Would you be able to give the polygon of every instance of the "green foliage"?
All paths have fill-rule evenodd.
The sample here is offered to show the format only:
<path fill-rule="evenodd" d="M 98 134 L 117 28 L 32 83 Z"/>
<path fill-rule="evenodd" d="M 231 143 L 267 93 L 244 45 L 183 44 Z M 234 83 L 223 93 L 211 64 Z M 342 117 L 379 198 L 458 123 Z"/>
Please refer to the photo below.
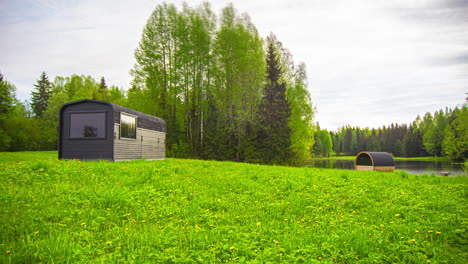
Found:
<path fill-rule="evenodd" d="M 279 81 L 267 81 L 265 53 L 262 40 L 247 14 L 240 15 L 231 3 L 222 10 L 220 17 L 216 19 L 208 4 L 193 8 L 185 4 L 182 10 L 178 10 L 175 5 L 163 3 L 157 6 L 149 18 L 144 28 L 139 45 L 135 51 L 136 64 L 131 72 L 134 78 L 128 94 L 128 103 L 131 108 L 150 114 L 159 116 L 167 121 L 167 155 L 174 157 L 187 157 L 255 162 L 300 163 L 310 157 L 310 149 L 313 143 L 312 117 L 313 113 L 310 103 L 310 98 L 305 85 L 305 67 L 301 65 L 299 74 L 295 75 L 289 55 L 279 57 L 278 65 L 284 73 Z M 278 126 L 265 132 L 274 139 L 257 142 L 260 119 L 269 117 L 258 116 L 274 113 L 270 111 L 259 110 L 261 101 L 266 95 L 262 88 L 274 83 L 281 83 L 283 108 L 273 108 L 277 113 L 282 112 L 284 117 Z M 286 55 L 286 50 L 279 46 L 276 53 Z M 290 94 L 286 101 L 286 89 Z M 263 124 L 273 124 L 269 121 Z"/>
<path fill-rule="evenodd" d="M 294 84 L 289 87 L 287 91 L 287 97 L 290 107 L 290 116 L 288 125 L 291 131 L 291 149 L 292 155 L 290 163 L 300 164 L 304 164 L 311 159 L 311 151 L 316 141 L 314 138 L 314 133 L 313 120 L 314 112 L 312 108 L 311 98 L 307 86 L 306 66 L 303 63 L 298 66 L 294 76 L 295 80 Z M 323 143 L 326 144 L 327 155 L 331 154 L 331 137 L 328 141 Z"/>
<path fill-rule="evenodd" d="M 316 133 L 315 138 L 315 144 L 313 150 L 314 153 L 316 157 L 320 156 L 321 157 L 330 157 L 333 148 L 332 141 L 330 134 L 327 130 L 323 130 L 319 129 Z"/>
<path fill-rule="evenodd" d="M 467 177 L 439 177 L 410 175 L 403 172 L 387 173 L 252 165 L 239 163 L 168 159 L 164 161 L 101 162 L 55 161 L 56 152 L 21 153 L 0 153 L 0 201 L 2 205 L 0 227 L 0 263 L 173 263 L 223 263 L 227 262 L 252 263 L 425 263 L 465 263 L 468 257 L 467 218 L 468 206 L 466 194 Z"/>
<path fill-rule="evenodd" d="M 468 106 L 465 106 L 460 109 L 455 109 L 452 113 L 450 117 L 450 123 L 446 127 L 444 132 L 445 136 L 442 144 L 445 153 L 453 160 L 457 161 L 461 161 L 465 160 L 468 156 Z"/>

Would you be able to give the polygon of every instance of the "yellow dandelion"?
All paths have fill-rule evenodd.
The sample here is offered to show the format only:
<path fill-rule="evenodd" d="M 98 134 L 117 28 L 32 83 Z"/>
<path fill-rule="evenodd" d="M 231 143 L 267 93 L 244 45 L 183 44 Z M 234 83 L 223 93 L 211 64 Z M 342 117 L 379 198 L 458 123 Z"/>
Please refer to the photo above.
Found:
<path fill-rule="evenodd" d="M 359 257 L 354 258 L 357 260 L 359 260 Z"/>
<path fill-rule="evenodd" d="M 233 247 L 232 245 L 230 248 L 231 251 L 234 251 L 235 249 L 234 245 Z"/>
<path fill-rule="evenodd" d="M 40 233 L 37 231 L 33 234 L 38 235 Z"/>
<path fill-rule="evenodd" d="M 275 245 L 279 245 L 279 241 L 275 241 Z"/>
<path fill-rule="evenodd" d="M 81 226 L 85 226 L 87 224 L 83 222 L 82 224 L 81 222 Z"/>
<path fill-rule="evenodd" d="M 347 242 L 343 242 L 344 245 L 347 245 Z"/>
<path fill-rule="evenodd" d="M 184 199 L 184 200 L 189 198 L 187 197 L 183 197 L 180 199 Z"/>
<path fill-rule="evenodd" d="M 370 232 L 369 236 L 372 237 L 372 234 Z"/>
<path fill-rule="evenodd" d="M 414 242 L 412 243 L 416 242 L 416 239 L 412 239 L 411 242 Z"/>
<path fill-rule="evenodd" d="M 379 226 L 382 228 L 386 227 L 382 224 Z"/>
<path fill-rule="evenodd" d="M 107 240 L 106 245 L 111 245 L 112 243 L 112 241 L 108 241 Z"/>
<path fill-rule="evenodd" d="M 125 227 L 125 231 L 128 231 L 130 229 L 126 228 Z"/>
<path fill-rule="evenodd" d="M 427 260 L 427 263 L 431 263 L 431 261 L 429 260 Z"/>
<path fill-rule="evenodd" d="M 318 260 L 322 260 L 322 257 L 318 257 Z"/>
<path fill-rule="evenodd" d="M 353 223 L 353 221 L 348 222 L 351 223 Z"/>
<path fill-rule="evenodd" d="M 380 211 L 380 213 L 383 213 L 383 211 Z"/>
<path fill-rule="evenodd" d="M 338 258 L 334 257 L 333 256 L 333 260 L 336 260 Z"/>
<path fill-rule="evenodd" d="M 405 237 L 401 237 L 402 241 Z"/>
<path fill-rule="evenodd" d="M 395 214 L 395 217 L 400 217 L 400 214 Z"/>
<path fill-rule="evenodd" d="M 74 232 L 70 232 L 70 235 L 73 236 L 74 234 Z"/>
<path fill-rule="evenodd" d="M 147 221 L 145 220 L 140 221 L 143 223 L 144 223 Z"/>
<path fill-rule="evenodd" d="M 440 235 L 442 233 L 440 232 L 436 232 L 436 235 Z"/>
<path fill-rule="evenodd" d="M 434 232 L 431 230 L 428 231 L 429 235 L 430 234 Z"/>
<path fill-rule="evenodd" d="M 261 226 L 261 222 L 257 222 L 256 225 L 257 227 Z"/>
<path fill-rule="evenodd" d="M 203 229 L 200 227 L 201 226 L 195 225 L 195 228 L 199 230 Z"/>
<path fill-rule="evenodd" d="M 284 219 L 285 222 L 288 222 L 288 219 Z"/>
<path fill-rule="evenodd" d="M 390 224 L 394 224 L 393 220 L 391 223 L 390 221 Z"/>
<path fill-rule="evenodd" d="M 421 232 L 418 230 L 416 230 L 415 233 L 417 233 L 417 234 Z"/>
<path fill-rule="evenodd" d="M 9 255 L 11 254 L 11 251 L 6 251 L 6 254 Z"/>

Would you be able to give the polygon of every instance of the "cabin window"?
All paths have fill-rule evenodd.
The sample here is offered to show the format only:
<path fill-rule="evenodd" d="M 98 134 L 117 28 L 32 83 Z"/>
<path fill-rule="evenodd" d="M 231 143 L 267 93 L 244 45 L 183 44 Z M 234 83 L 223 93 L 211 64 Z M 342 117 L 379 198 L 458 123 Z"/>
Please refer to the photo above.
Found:
<path fill-rule="evenodd" d="M 124 114 L 121 114 L 120 123 L 120 138 L 136 139 L 136 117 Z"/>
<path fill-rule="evenodd" d="M 106 113 L 70 113 L 70 138 L 79 138 L 90 139 L 95 138 L 99 139 L 105 138 L 105 127 Z"/>

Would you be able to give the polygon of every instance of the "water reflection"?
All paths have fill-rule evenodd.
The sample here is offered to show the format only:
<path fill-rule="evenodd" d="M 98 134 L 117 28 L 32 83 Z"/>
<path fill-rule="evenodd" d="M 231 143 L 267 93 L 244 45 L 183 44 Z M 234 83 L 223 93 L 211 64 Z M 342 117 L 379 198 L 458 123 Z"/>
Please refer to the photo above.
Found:
<path fill-rule="evenodd" d="M 450 172 L 449 176 L 457 176 L 459 175 L 468 176 L 468 174 L 464 172 L 462 164 L 453 164 L 449 162 L 418 161 L 410 160 L 395 160 L 396 170 L 404 170 L 412 174 L 427 174 L 440 175 L 441 172 Z M 309 165 L 310 167 L 325 168 L 330 168 L 345 169 L 354 170 L 354 161 L 352 160 L 321 159 L 319 160 L 315 160 Z"/>

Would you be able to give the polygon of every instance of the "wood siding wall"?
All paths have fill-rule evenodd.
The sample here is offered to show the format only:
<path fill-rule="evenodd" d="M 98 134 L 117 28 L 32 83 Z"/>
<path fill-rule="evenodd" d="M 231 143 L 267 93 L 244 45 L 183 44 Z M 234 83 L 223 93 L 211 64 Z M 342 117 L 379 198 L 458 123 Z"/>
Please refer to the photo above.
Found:
<path fill-rule="evenodd" d="M 116 123 L 114 125 L 114 160 L 117 161 L 137 159 L 157 160 L 161 160 L 165 158 L 165 133 L 141 128 L 137 128 L 137 134 L 136 139 L 120 139 L 120 124 Z"/>

